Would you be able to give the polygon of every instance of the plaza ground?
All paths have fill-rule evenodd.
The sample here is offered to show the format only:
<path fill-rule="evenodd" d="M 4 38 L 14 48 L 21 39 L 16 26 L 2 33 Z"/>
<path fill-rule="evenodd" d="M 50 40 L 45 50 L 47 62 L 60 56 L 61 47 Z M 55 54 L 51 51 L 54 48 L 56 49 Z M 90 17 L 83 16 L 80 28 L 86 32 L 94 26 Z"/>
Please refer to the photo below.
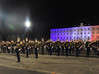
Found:
<path fill-rule="evenodd" d="M 20 56 L 22 56 L 21 58 L 21 62 L 19 63 L 16 62 L 16 56 L 9 54 L 4 54 L 0 53 L 0 74 L 12 74 L 10 73 L 19 74 L 23 74 L 21 73 L 26 74 L 52 74 L 50 73 L 55 72 L 57 74 L 99 74 L 99 58 L 95 58 L 94 56 L 94 58 L 90 57 L 91 58 L 86 57 L 82 57 L 68 56 L 69 57 L 63 56 L 53 56 L 43 55 L 39 55 L 39 58 L 37 59 L 36 60 L 32 54 L 29 58 L 27 58 L 23 55 Z"/>

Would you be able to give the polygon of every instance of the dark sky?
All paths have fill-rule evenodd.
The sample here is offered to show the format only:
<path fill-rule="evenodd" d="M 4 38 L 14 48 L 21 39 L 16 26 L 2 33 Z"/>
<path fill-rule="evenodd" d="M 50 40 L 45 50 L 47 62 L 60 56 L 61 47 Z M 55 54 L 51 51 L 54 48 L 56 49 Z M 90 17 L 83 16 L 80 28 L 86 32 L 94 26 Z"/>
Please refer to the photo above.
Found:
<path fill-rule="evenodd" d="M 88 24 L 92 24 L 94 25 L 99 24 L 99 16 L 98 16 L 92 13 L 94 12 L 98 12 L 91 9 L 95 9 L 91 7 L 94 7 L 92 6 L 90 7 L 91 3 L 90 5 L 86 3 L 80 2 L 79 3 L 75 2 L 71 1 L 73 2 L 68 2 L 61 0 L 62 1 L 54 0 L 50 1 L 52 0 L 0 0 L 0 5 L 6 13 L 10 13 L 21 14 L 17 16 L 24 16 L 21 18 L 23 18 L 28 15 L 30 16 L 32 23 L 33 24 L 32 31 L 36 33 L 41 32 L 47 32 L 50 28 L 61 27 L 70 27 L 76 25 L 77 25 L 81 22 L 84 22 Z"/>
<path fill-rule="evenodd" d="M 90 24 L 98 24 L 99 22 L 98 23 L 99 19 L 99 16 L 92 15 L 92 14 L 90 15 L 88 15 L 93 12 L 90 9 L 92 8 L 88 5 L 87 6 L 89 6 L 90 8 L 87 9 L 87 8 L 85 4 L 81 3 L 71 2 L 67 2 L 62 0 L 60 1 L 56 0 L 50 1 L 52 0 L 3 0 L 3 1 L 1 0 L 2 3 L 0 4 L 4 3 L 3 7 L 4 6 L 8 12 L 10 10 L 15 10 L 17 7 L 17 9 L 21 8 L 19 9 L 24 10 L 24 12 L 29 11 L 30 16 L 34 23 L 35 21 L 35 24 L 39 24 L 39 26 L 46 27 L 50 24 L 63 24 L 67 25 L 68 24 L 69 26 L 73 26 L 74 24 L 78 24 L 82 21 L 83 21 Z M 87 13 L 89 14 L 85 14 L 86 13 Z M 25 10 L 26 8 L 26 11 Z"/>

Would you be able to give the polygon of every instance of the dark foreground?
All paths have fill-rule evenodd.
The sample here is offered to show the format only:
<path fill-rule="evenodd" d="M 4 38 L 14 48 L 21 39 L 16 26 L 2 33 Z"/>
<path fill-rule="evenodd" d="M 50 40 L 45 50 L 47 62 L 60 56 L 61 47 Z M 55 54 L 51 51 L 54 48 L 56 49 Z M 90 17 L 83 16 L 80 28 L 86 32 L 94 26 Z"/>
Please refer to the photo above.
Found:
<path fill-rule="evenodd" d="M 44 73 L 33 71 L 25 70 L 19 69 L 11 68 L 0 66 L 0 74 L 46 74 Z"/>

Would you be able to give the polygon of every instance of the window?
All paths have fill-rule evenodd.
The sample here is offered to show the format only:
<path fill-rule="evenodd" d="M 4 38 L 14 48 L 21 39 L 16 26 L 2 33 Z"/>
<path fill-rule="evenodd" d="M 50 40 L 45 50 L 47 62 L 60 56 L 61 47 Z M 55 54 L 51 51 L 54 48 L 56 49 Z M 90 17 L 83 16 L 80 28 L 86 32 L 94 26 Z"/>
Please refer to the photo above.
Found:
<path fill-rule="evenodd" d="M 95 32 L 92 32 L 92 34 L 95 34 Z"/>
<path fill-rule="evenodd" d="M 86 31 L 86 27 L 84 30 Z"/>
<path fill-rule="evenodd" d="M 88 35 L 88 40 L 90 40 L 90 37 Z"/>
<path fill-rule="evenodd" d="M 90 28 L 87 29 L 90 30 Z"/>
<path fill-rule="evenodd" d="M 94 35 L 91 36 L 94 38 Z"/>
<path fill-rule="evenodd" d="M 99 34 L 99 32 L 95 33 L 98 34 Z"/>
<path fill-rule="evenodd" d="M 78 31 L 80 31 L 79 28 Z"/>
<path fill-rule="evenodd" d="M 59 40 L 59 37 L 58 38 Z"/>
<path fill-rule="evenodd" d="M 72 32 L 72 30 L 69 31 Z"/>
<path fill-rule="evenodd" d="M 74 38 L 75 40 L 75 37 Z"/>
<path fill-rule="evenodd" d="M 95 37 L 98 39 L 99 39 L 99 36 Z"/>
<path fill-rule="evenodd" d="M 96 28 L 96 30 L 99 30 L 99 28 Z"/>
<path fill-rule="evenodd" d="M 92 28 L 92 30 L 95 30 L 95 28 Z"/>
<path fill-rule="evenodd" d="M 80 30 L 83 31 L 83 29 Z"/>

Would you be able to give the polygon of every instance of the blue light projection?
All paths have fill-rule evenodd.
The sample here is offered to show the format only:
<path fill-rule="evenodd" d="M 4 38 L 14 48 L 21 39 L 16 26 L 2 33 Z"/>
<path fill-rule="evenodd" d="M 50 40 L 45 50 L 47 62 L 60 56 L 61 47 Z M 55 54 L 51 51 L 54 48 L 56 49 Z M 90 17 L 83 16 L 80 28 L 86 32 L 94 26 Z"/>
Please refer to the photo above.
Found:
<path fill-rule="evenodd" d="M 67 41 L 76 40 L 90 40 L 91 38 L 91 27 L 90 26 L 87 26 L 83 27 L 78 27 L 66 28 L 52 29 L 50 31 L 50 39 L 53 41 L 58 41 L 56 40 L 63 41 L 69 40 Z"/>

